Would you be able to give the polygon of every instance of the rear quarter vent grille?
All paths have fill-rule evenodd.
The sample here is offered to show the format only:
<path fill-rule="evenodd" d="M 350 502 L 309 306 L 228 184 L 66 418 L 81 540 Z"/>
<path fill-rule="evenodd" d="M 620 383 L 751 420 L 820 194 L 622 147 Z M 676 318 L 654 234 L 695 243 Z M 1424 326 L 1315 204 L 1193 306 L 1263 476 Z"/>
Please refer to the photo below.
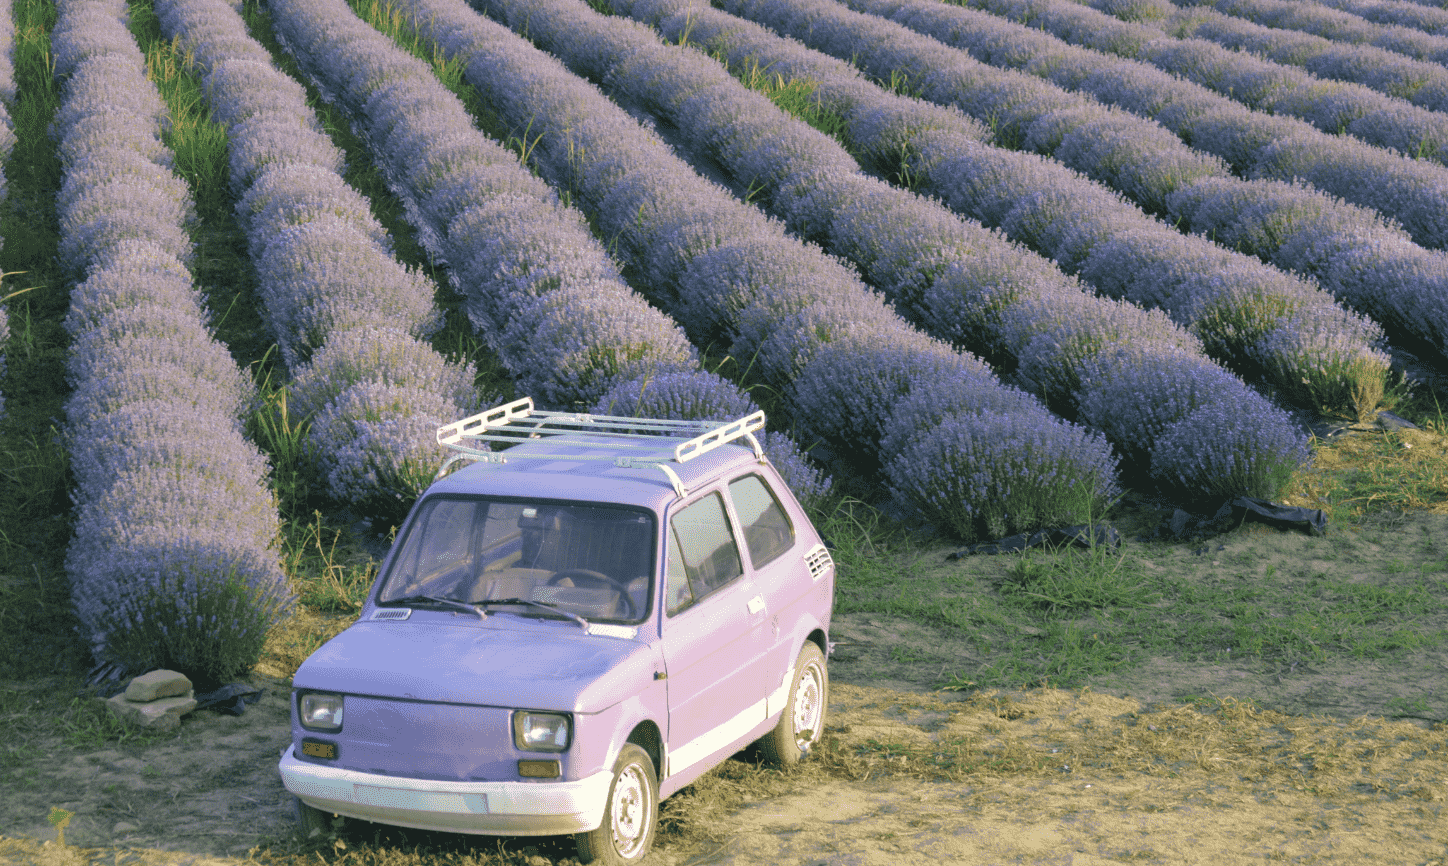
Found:
<path fill-rule="evenodd" d="M 805 562 L 811 573 L 812 579 L 817 580 L 829 573 L 834 567 L 832 559 L 827 549 L 822 545 L 817 545 L 805 554 Z"/>

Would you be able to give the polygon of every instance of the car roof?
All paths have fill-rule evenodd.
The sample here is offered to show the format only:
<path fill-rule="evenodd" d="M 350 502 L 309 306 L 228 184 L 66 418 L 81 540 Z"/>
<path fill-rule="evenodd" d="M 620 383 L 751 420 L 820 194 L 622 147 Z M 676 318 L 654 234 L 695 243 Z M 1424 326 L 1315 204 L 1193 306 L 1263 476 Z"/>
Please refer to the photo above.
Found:
<path fill-rule="evenodd" d="M 647 508 L 659 513 L 679 498 L 667 473 L 653 463 L 635 462 L 630 465 L 617 465 L 619 450 L 602 437 L 572 436 L 566 442 L 546 438 L 522 443 L 499 453 L 505 463 L 479 460 L 433 483 L 427 494 L 459 494 L 571 500 L 629 505 Z M 670 460 L 665 464 L 678 477 L 688 492 L 722 477 L 759 462 L 751 447 L 726 443 L 681 462 Z"/>

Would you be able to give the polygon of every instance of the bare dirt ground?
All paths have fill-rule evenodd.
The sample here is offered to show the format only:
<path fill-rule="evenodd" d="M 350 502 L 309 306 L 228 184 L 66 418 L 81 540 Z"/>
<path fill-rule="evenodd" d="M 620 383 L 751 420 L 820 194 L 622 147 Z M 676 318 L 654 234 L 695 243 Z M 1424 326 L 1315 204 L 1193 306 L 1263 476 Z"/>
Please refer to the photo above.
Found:
<path fill-rule="evenodd" d="M 665 864 L 892 864 L 935 860 L 948 863 L 1374 863 L 1448 866 L 1448 656 L 1438 648 L 1384 660 L 1278 663 L 1230 659 L 1193 663 L 1158 657 L 1085 690 L 937 692 L 928 687 L 979 663 L 975 646 L 941 629 L 883 616 L 841 615 L 836 622 L 832 706 L 825 745 L 799 771 L 771 776 L 742 760 L 729 762 L 710 785 L 733 796 L 725 809 L 682 794 L 666 803 L 654 862 Z M 177 732 L 156 742 L 89 748 L 69 746 L 61 732 L 27 727 L 0 768 L 0 863 L 199 866 L 276 861 L 269 852 L 297 845 L 275 763 L 288 738 L 287 681 L 262 671 L 252 678 L 266 693 L 239 718 L 202 710 L 187 717 Z M 1151 567 L 1184 568 L 1206 581 L 1258 578 L 1270 564 L 1286 580 L 1320 569 L 1377 574 L 1402 555 L 1400 540 L 1448 534 L 1448 519 L 1422 515 L 1384 535 L 1367 528 L 1332 544 L 1287 534 L 1236 533 L 1206 555 L 1168 550 Z M 507 846 L 528 866 L 567 861 L 567 845 L 523 840 Z M 0 683 L 33 697 L 35 711 L 55 705 L 47 683 Z M 362 832 L 352 846 L 309 853 L 305 862 L 351 861 Z M 54 806 L 73 812 L 62 849 L 47 818 Z M 453 836 L 448 862 L 495 843 Z"/>

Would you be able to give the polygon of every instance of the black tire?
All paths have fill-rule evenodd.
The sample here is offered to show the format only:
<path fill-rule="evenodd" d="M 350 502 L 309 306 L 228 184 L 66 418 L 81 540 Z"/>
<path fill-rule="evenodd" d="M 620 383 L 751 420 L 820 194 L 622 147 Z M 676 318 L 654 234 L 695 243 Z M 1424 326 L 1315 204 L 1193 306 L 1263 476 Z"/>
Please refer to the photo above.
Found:
<path fill-rule="evenodd" d="M 796 659 L 794 676 L 786 705 L 777 726 L 757 742 L 761 757 L 766 761 L 782 767 L 798 762 L 818 742 L 822 734 L 828 703 L 828 675 L 824 655 L 814 642 L 806 641 Z"/>
<path fill-rule="evenodd" d="M 328 835 L 333 832 L 333 815 L 309 805 L 302 801 L 299 797 L 293 796 L 293 812 L 300 831 L 304 837 L 309 838 Z"/>
<path fill-rule="evenodd" d="M 639 863 L 650 851 L 656 829 L 659 799 L 656 774 L 653 761 L 645 750 L 632 742 L 624 745 L 615 763 L 602 823 L 596 830 L 575 835 L 579 862 L 596 863 L 602 866 L 622 866 Z"/>

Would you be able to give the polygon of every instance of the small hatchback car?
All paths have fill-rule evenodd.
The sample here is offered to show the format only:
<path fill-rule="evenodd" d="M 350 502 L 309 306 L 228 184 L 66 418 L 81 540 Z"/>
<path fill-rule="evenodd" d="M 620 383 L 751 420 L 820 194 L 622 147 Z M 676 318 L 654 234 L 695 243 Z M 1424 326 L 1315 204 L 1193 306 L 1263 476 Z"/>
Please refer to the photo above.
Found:
<path fill-rule="evenodd" d="M 581 862 L 632 863 L 642 859 L 652 844 L 659 802 L 753 741 L 766 759 L 789 764 L 808 751 L 821 735 L 829 692 L 826 661 L 834 582 L 833 562 L 816 531 L 753 437 L 765 422 L 762 412 L 725 424 L 543 412 L 526 398 L 442 427 L 437 440 L 474 463 L 436 480 L 412 508 L 356 623 L 311 655 L 294 676 L 291 741 L 278 766 L 304 829 L 328 827 L 332 815 L 415 828 L 500 835 L 574 835 Z"/>

